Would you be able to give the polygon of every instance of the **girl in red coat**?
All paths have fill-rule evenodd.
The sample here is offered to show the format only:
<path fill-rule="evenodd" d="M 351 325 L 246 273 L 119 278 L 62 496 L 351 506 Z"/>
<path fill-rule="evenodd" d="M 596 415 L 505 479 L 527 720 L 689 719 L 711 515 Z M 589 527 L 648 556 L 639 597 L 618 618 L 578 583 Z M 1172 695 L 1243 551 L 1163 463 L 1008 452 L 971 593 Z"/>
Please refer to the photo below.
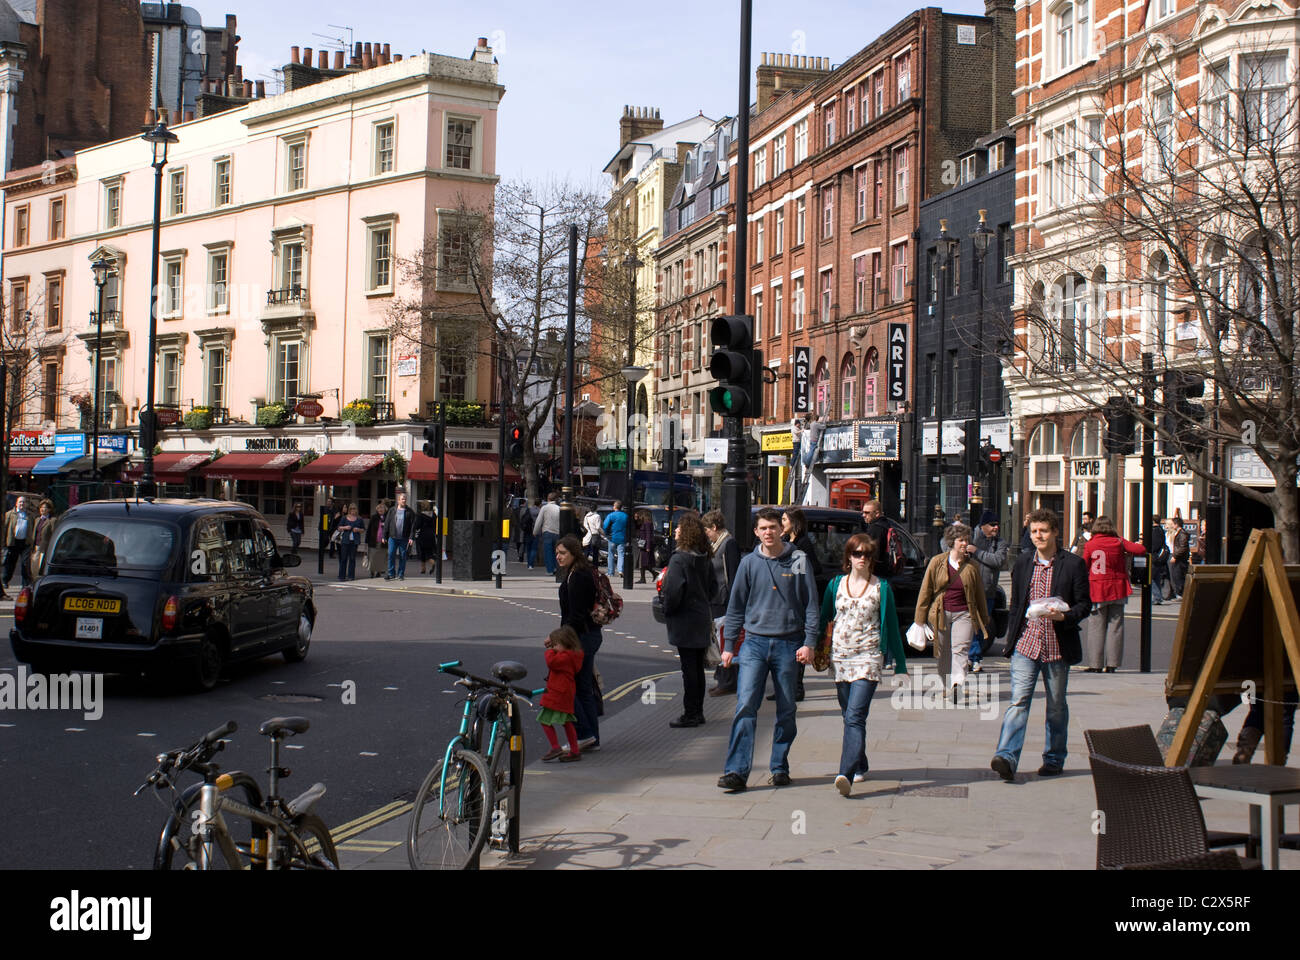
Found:
<path fill-rule="evenodd" d="M 1094 605 L 1088 624 L 1087 639 L 1084 654 L 1085 672 L 1102 672 L 1104 659 L 1104 672 L 1111 673 L 1122 663 L 1124 636 L 1124 613 L 1127 599 L 1132 593 L 1126 555 L 1145 555 L 1144 545 L 1128 541 L 1119 536 L 1111 519 L 1102 515 L 1093 521 L 1090 539 L 1084 544 L 1083 555 L 1089 570 L 1090 597 Z"/>
<path fill-rule="evenodd" d="M 575 725 L 574 704 L 576 689 L 576 677 L 582 666 L 584 655 L 578 635 L 572 627 L 564 626 L 552 631 L 545 643 L 545 658 L 548 670 L 546 689 L 539 702 L 543 708 L 537 717 L 552 748 L 542 759 L 543 762 L 573 762 L 581 759 Z M 557 727 L 563 727 L 569 746 L 567 753 L 560 746 L 557 733 Z"/>

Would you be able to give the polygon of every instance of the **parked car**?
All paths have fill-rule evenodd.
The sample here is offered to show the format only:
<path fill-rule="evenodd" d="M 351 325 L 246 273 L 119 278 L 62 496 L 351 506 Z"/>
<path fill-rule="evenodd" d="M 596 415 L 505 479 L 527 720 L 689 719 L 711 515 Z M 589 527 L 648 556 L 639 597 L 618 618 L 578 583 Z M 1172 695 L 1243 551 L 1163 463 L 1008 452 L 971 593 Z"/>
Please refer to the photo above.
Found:
<path fill-rule="evenodd" d="M 16 601 L 10 638 L 15 657 L 43 672 L 77 669 L 168 675 L 205 691 L 214 687 L 227 663 L 281 653 L 291 664 L 306 658 L 317 613 L 310 580 L 284 572 L 302 562 L 296 555 L 280 555 L 270 525 L 256 510 L 244 504 L 213 500 L 94 501 L 72 507 L 58 518 L 35 586 L 23 588 Z"/>

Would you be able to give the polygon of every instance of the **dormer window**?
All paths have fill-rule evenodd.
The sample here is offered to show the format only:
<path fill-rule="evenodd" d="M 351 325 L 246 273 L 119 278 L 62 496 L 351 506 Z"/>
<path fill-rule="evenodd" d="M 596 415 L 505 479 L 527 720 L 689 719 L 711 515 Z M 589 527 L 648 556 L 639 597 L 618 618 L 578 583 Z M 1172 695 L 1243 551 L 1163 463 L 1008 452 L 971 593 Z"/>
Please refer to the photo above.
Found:
<path fill-rule="evenodd" d="M 975 154 L 971 154 L 961 158 L 960 163 L 960 177 L 959 181 L 962 185 L 975 179 L 977 175 L 977 158 Z"/>

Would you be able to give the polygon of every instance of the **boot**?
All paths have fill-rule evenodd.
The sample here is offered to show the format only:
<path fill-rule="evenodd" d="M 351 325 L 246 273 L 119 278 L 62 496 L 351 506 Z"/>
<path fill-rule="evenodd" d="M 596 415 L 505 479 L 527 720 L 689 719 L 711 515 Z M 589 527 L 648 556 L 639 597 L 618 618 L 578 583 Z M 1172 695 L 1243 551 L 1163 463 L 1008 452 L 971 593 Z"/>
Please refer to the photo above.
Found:
<path fill-rule="evenodd" d="M 1263 732 L 1257 728 L 1248 726 L 1242 728 L 1238 738 L 1236 752 L 1232 760 L 1232 764 L 1249 764 L 1263 736 Z"/>

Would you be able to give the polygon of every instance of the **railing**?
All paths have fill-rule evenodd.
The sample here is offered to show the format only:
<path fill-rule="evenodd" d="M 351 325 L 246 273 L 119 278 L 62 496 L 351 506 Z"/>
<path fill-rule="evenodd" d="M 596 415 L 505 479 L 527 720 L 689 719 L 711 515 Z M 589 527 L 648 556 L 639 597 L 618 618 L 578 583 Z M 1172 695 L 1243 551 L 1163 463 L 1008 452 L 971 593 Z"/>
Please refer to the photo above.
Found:
<path fill-rule="evenodd" d="M 121 311 L 113 310 L 115 311 L 104 311 L 103 316 L 103 326 L 121 326 L 122 322 L 122 316 Z M 90 312 L 90 324 L 92 328 L 98 325 L 98 318 L 99 314 L 96 312 Z"/>
<path fill-rule="evenodd" d="M 372 401 L 373 407 L 373 417 L 375 422 L 388 422 L 396 419 L 395 411 L 396 407 L 395 403 L 388 401 Z"/>
<path fill-rule="evenodd" d="M 213 425 L 221 424 L 225 424 L 229 422 L 229 409 L 221 406 L 211 406 L 209 408 Z"/>
<path fill-rule="evenodd" d="M 269 290 L 267 294 L 267 306 L 277 306 L 291 304 L 301 304 L 306 305 L 309 301 L 308 292 L 305 287 L 298 285 L 293 285 L 287 287 Z"/>

